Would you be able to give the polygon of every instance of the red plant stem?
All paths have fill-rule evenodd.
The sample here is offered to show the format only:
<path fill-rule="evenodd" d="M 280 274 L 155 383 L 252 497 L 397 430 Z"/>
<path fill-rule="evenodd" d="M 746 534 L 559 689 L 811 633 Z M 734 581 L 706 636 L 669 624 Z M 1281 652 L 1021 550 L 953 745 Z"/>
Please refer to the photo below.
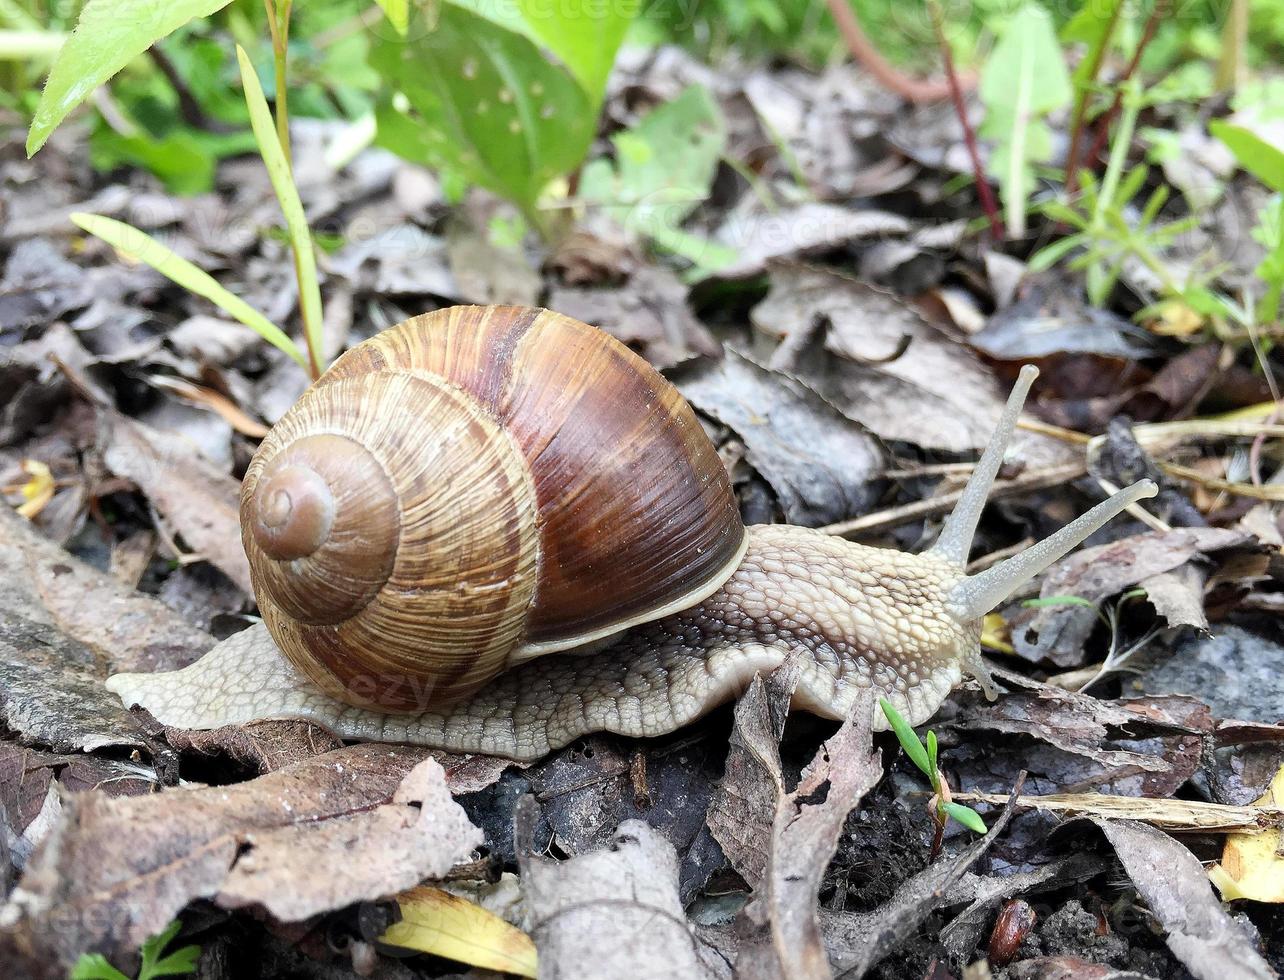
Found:
<path fill-rule="evenodd" d="M 1146 48 L 1155 35 L 1168 6 L 1167 0 L 1156 0 L 1156 4 L 1149 17 L 1135 51 L 1125 71 L 1116 84 L 1116 91 L 1110 108 L 1103 116 L 1096 129 L 1095 135 L 1084 163 L 1093 167 L 1099 159 L 1108 141 L 1110 128 L 1121 109 L 1123 93 L 1123 86 L 1135 73 Z M 1071 188 L 1068 182 L 1067 189 Z"/>
<path fill-rule="evenodd" d="M 935 0 L 928 0 L 933 24 L 944 65 L 953 105 L 963 130 L 964 139 L 974 172 L 974 179 L 981 205 L 989 221 L 991 232 L 997 242 L 1004 241 L 1004 230 L 995 196 L 986 178 L 973 128 L 968 118 L 964 94 L 955 67 L 948 41 L 944 32 L 940 10 Z"/>
<path fill-rule="evenodd" d="M 1123 8 L 1123 1 L 1119 0 L 1115 6 L 1102 43 L 1095 53 L 1085 88 L 1076 103 L 1072 123 L 1070 145 L 1066 162 L 1066 180 L 1065 189 L 1067 198 L 1073 196 L 1078 187 L 1079 154 L 1084 131 L 1091 86 L 1095 84 L 1100 72 L 1109 40 L 1113 35 Z"/>
<path fill-rule="evenodd" d="M 947 97 L 958 82 L 926 81 L 907 76 L 898 71 L 878 50 L 865 34 L 848 0 L 825 0 L 843 39 L 854 58 L 881 84 L 892 92 L 913 103 L 926 103 L 939 101 Z M 974 79 L 967 77 L 963 83 L 970 89 L 974 83 Z"/>

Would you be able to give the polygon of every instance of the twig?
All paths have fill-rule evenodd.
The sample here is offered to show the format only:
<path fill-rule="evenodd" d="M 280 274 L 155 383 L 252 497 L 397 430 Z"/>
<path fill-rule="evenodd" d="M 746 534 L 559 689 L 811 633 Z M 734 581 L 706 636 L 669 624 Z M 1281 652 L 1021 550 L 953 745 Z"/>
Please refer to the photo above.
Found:
<path fill-rule="evenodd" d="M 981 205 L 989 221 L 992 235 L 998 243 L 1004 240 L 1004 232 L 996 199 L 985 175 L 974 131 L 968 116 L 962 88 L 956 72 L 952 55 L 944 30 L 942 13 L 937 0 L 928 0 L 928 6 L 945 70 L 953 105 L 963 131 L 964 139 L 974 172 L 974 179 Z"/>
<path fill-rule="evenodd" d="M 1098 123 L 1094 138 L 1084 163 L 1090 165 L 1099 158 L 1108 140 L 1110 127 L 1121 109 L 1125 86 L 1135 73 L 1145 50 L 1154 37 L 1161 22 L 1168 8 L 1168 0 L 1156 0 L 1155 6 L 1147 20 L 1142 36 L 1125 71 L 1116 84 L 1116 90 L 1111 106 Z"/>
<path fill-rule="evenodd" d="M 889 90 L 913 103 L 927 103 L 940 101 L 950 95 L 949 81 L 926 81 L 913 78 L 898 71 L 878 50 L 865 34 L 847 0 L 825 0 L 841 35 L 854 58 L 880 83 Z M 970 89 L 975 79 L 965 78 L 961 84 Z"/>
<path fill-rule="evenodd" d="M 1074 109 L 1069 150 L 1067 154 L 1065 192 L 1067 198 L 1073 197 L 1078 187 L 1079 153 L 1086 120 L 1088 101 L 1101 69 L 1109 42 L 1114 33 L 1124 4 L 1117 1 L 1113 10 L 1100 46 L 1093 52 L 1093 59 L 1084 85 L 1081 89 Z"/>
<path fill-rule="evenodd" d="M 822 527 L 822 532 L 846 537 L 889 529 L 917 519 L 947 512 L 955 505 L 963 492 L 959 490 Z M 1026 473 L 1012 480 L 996 482 L 990 496 L 991 500 L 1015 496 L 1031 491 L 1058 485 L 1082 476 L 1086 471 L 1086 463 L 1076 462 L 1046 468 Z"/>

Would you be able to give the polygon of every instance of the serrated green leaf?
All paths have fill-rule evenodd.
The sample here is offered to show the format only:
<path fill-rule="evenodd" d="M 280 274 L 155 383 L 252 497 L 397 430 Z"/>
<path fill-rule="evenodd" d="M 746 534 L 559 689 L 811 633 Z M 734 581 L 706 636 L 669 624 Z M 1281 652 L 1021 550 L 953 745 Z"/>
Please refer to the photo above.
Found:
<path fill-rule="evenodd" d="M 169 0 L 160 4 L 154 0 L 86 0 L 75 30 L 58 53 L 39 101 L 27 138 L 26 149 L 29 156 L 36 152 L 66 115 L 99 86 L 154 43 L 193 19 L 208 16 L 225 6 L 231 0 Z"/>
<path fill-rule="evenodd" d="M 236 50 L 251 126 L 285 221 L 294 257 L 301 313 L 308 349 L 314 362 L 312 371 L 317 377 L 325 368 L 319 361 L 322 339 L 322 310 L 314 247 L 304 211 L 291 172 L 260 83 L 246 52 L 238 45 Z"/>
<path fill-rule="evenodd" d="M 205 272 L 142 231 L 127 224 L 102 216 L 78 212 L 70 215 L 70 220 L 83 230 L 103 240 L 120 252 L 151 267 L 163 275 L 192 292 L 209 300 L 240 322 L 251 328 L 306 369 L 306 358 L 292 340 L 262 314 L 231 293 Z"/>
<path fill-rule="evenodd" d="M 408 40 L 375 39 L 370 58 L 390 89 L 377 108 L 377 143 L 408 159 L 447 171 L 518 203 L 535 225 L 541 224 L 534 204 L 550 182 L 579 166 L 595 133 L 596 109 L 575 77 L 561 64 L 550 61 L 530 39 L 450 3 L 442 3 L 435 27 L 420 22 L 425 12 L 414 9 Z"/>
<path fill-rule="evenodd" d="M 961 804 L 951 802 L 942 805 L 942 810 L 952 819 L 976 833 L 984 835 L 989 831 L 983 820 L 977 812 L 971 808 Z"/>
<path fill-rule="evenodd" d="M 111 965 L 101 953 L 87 953 L 81 955 L 68 975 L 69 980 L 131 980 L 126 975 Z"/>
<path fill-rule="evenodd" d="M 1212 120 L 1209 125 L 1210 132 L 1230 149 L 1241 167 L 1252 174 L 1274 191 L 1284 193 L 1284 152 L 1259 137 L 1249 129 L 1220 120 Z"/>
<path fill-rule="evenodd" d="M 930 768 L 927 750 L 912 728 L 886 698 L 879 698 L 879 704 L 899 742 L 909 758 L 929 779 L 933 778 L 934 770 Z"/>
<path fill-rule="evenodd" d="M 181 922 L 176 919 L 162 932 L 151 937 L 143 943 L 140 950 L 141 962 L 138 980 L 153 980 L 163 977 L 186 975 L 194 972 L 200 953 L 200 947 L 194 945 L 181 948 L 167 956 L 162 956 L 165 949 L 173 940 L 181 929 Z"/>

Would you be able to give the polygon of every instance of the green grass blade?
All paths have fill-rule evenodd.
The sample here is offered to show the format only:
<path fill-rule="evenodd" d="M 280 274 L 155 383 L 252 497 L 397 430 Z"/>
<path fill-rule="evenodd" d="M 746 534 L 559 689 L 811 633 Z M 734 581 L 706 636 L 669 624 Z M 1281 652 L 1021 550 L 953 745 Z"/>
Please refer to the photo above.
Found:
<path fill-rule="evenodd" d="M 181 257 L 152 237 L 128 224 L 98 215 L 78 212 L 70 215 L 71 221 L 83 230 L 101 239 L 123 254 L 142 262 L 193 293 L 209 300 L 235 319 L 254 330 L 265 340 L 284 352 L 307 370 L 306 358 L 295 343 L 282 331 L 262 314 L 226 289 L 204 271 Z"/>
<path fill-rule="evenodd" d="M 983 820 L 976 811 L 964 805 L 952 802 L 943 804 L 942 809 L 948 816 L 967 828 L 979 834 L 985 834 L 988 830 Z"/>
<path fill-rule="evenodd" d="M 933 779 L 933 771 L 930 767 L 927 751 L 909 724 L 886 699 L 880 698 L 879 703 L 904 751 L 911 760 L 929 779 Z"/>
<path fill-rule="evenodd" d="M 313 242 L 296 186 L 260 83 L 246 52 L 238 45 L 237 52 L 244 92 L 253 132 L 283 214 L 294 255 L 304 331 L 314 378 L 325 369 L 320 360 L 322 317 L 321 301 Z"/>

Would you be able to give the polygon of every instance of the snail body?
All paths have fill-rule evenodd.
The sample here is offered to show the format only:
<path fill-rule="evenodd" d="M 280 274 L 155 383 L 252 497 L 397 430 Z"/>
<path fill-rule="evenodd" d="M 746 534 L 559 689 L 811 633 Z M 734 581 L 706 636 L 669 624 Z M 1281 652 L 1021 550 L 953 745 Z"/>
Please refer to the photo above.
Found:
<path fill-rule="evenodd" d="M 242 498 L 243 536 L 265 625 L 231 637 L 191 666 L 171 673 L 115 675 L 107 686 L 174 727 L 206 728 L 269 717 L 307 718 L 350 738 L 396 741 L 531 759 L 592 730 L 646 736 L 672 731 L 735 695 L 755 675 L 793 657 L 800 666 L 794 704 L 824 716 L 844 717 L 861 691 L 872 687 L 917 725 L 931 716 L 966 672 L 994 691 L 978 649 L 981 617 L 1128 504 L 1156 491 L 1148 480 L 1120 492 L 1039 544 L 973 577 L 963 574 L 975 526 L 1036 370 L 1024 368 L 993 438 L 934 548 L 919 556 L 862 546 L 803 527 L 742 525 L 724 468 L 688 405 L 649 365 L 597 329 L 548 311 L 508 307 L 456 307 L 407 321 L 350 350 L 272 429 L 247 471 Z"/>

